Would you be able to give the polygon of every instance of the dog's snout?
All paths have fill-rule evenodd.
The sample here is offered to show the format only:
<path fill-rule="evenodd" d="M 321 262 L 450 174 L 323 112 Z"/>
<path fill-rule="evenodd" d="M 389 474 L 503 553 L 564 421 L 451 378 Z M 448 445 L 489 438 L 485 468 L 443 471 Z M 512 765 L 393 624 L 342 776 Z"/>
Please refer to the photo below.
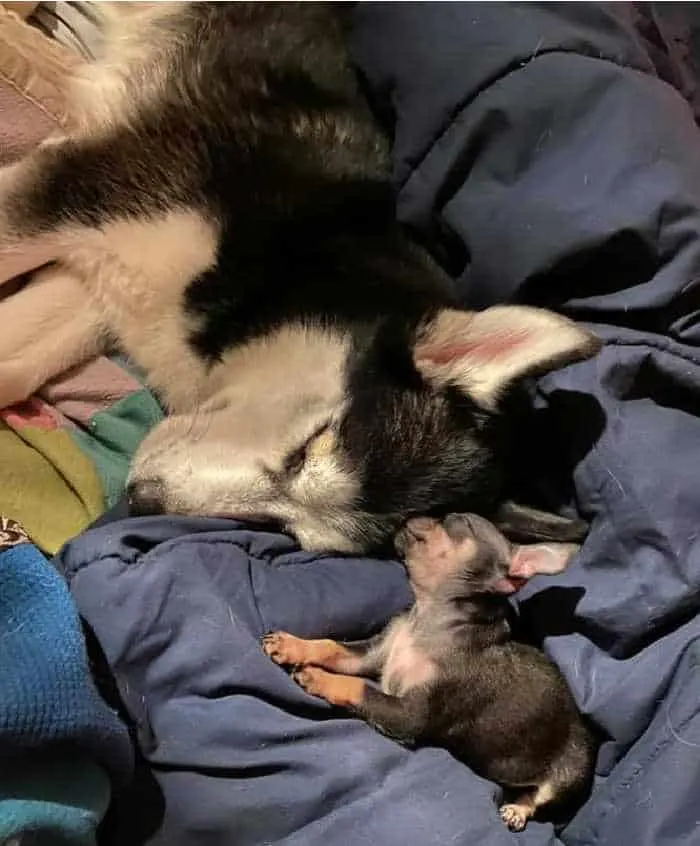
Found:
<path fill-rule="evenodd" d="M 159 479 L 144 479 L 130 482 L 127 487 L 127 498 L 129 513 L 133 516 L 142 516 L 155 515 L 164 513 L 164 485 Z"/>

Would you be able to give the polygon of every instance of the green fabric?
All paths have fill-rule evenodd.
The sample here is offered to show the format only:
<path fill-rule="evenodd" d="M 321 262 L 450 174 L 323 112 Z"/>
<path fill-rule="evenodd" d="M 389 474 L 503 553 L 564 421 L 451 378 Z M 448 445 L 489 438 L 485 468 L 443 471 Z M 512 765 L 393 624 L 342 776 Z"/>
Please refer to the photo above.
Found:
<path fill-rule="evenodd" d="M 104 770 L 91 760 L 73 756 L 71 760 L 46 758 L 27 762 L 13 761 L 12 766 L 3 766 L 0 776 L 0 843 L 16 838 L 19 843 L 30 843 L 34 846 L 95 846 L 97 828 L 107 810 L 110 798 L 110 781 Z"/>
<path fill-rule="evenodd" d="M 91 417 L 87 431 L 76 430 L 71 433 L 82 451 L 92 460 L 103 487 L 106 507 L 110 508 L 121 498 L 133 454 L 149 430 L 163 418 L 163 412 L 153 396 L 148 390 L 142 389 L 116 402 L 108 411 L 99 412 Z"/>
<path fill-rule="evenodd" d="M 91 462 L 76 445 L 66 431 L 57 429 L 49 430 L 28 425 L 14 427 L 0 420 L 0 466 L 2 470 L 2 484 L 0 488 L 0 511 L 21 523 L 34 543 L 44 552 L 51 555 L 56 553 L 66 540 L 76 535 L 103 512 L 103 492 L 101 483 Z"/>

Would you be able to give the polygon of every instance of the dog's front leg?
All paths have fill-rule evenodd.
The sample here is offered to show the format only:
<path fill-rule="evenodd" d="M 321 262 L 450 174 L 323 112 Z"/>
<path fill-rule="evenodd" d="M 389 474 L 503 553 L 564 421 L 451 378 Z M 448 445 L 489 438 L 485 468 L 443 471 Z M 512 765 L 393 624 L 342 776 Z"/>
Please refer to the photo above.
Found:
<path fill-rule="evenodd" d="M 0 335 L 0 408 L 26 399 L 50 380 L 66 370 L 95 356 L 104 350 L 106 337 L 97 314 L 78 279 L 60 266 L 50 266 L 36 273 L 26 287 L 0 301 L 0 318 L 5 329 Z"/>
<path fill-rule="evenodd" d="M 340 707 L 354 710 L 361 707 L 365 693 L 366 681 L 360 677 L 329 672 L 317 666 L 307 665 L 298 668 L 291 674 L 294 681 L 308 693 L 325 700 L 330 704 Z"/>
<path fill-rule="evenodd" d="M 404 745 L 415 745 L 423 734 L 426 710 L 424 697 L 410 694 L 404 697 L 392 696 L 384 693 L 359 677 L 331 673 L 319 667 L 307 665 L 295 670 L 291 677 L 308 693 L 318 697 L 337 707 L 345 708 L 365 721 L 379 732 Z"/>
<path fill-rule="evenodd" d="M 266 635 L 262 640 L 262 646 L 267 655 L 276 663 L 283 666 L 298 666 L 311 665 L 342 674 L 355 676 L 365 674 L 364 660 L 367 653 L 369 644 L 351 648 L 342 645 L 330 639 L 314 639 L 308 640 L 296 637 L 286 632 L 277 631 Z"/>

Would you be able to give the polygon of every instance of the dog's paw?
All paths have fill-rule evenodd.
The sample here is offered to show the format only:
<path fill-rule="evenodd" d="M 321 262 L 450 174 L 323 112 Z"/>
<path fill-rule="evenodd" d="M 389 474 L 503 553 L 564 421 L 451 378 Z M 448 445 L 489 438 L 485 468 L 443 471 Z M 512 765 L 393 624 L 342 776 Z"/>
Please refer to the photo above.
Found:
<path fill-rule="evenodd" d="M 527 809 L 520 805 L 514 804 L 503 804 L 499 810 L 500 816 L 510 831 L 518 832 L 524 830 L 527 823 L 528 817 Z"/>
<path fill-rule="evenodd" d="M 285 664 L 285 656 L 284 643 L 285 633 L 281 632 L 272 632 L 265 635 L 261 638 L 261 646 L 266 655 L 274 662 L 280 664 Z"/>
<path fill-rule="evenodd" d="M 274 663 L 284 666 L 292 666 L 301 663 L 299 645 L 298 639 L 288 633 L 279 631 L 266 634 L 261 640 L 262 649 Z"/>
<path fill-rule="evenodd" d="M 307 693 L 321 699 L 334 706 L 347 709 L 356 709 L 362 706 L 366 684 L 362 678 L 331 673 L 312 665 L 294 667 L 291 675 L 292 679 Z"/>
<path fill-rule="evenodd" d="M 322 698 L 326 698 L 324 681 L 326 673 L 318 668 L 311 666 L 297 666 L 291 674 L 292 679 L 306 692 L 312 695 Z"/>

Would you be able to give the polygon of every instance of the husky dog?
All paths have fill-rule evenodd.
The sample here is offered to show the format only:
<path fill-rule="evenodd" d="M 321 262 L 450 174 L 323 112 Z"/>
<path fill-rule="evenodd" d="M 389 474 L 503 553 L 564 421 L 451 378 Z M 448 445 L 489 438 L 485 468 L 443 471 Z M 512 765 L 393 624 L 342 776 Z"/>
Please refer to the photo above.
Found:
<path fill-rule="evenodd" d="M 383 541 L 411 514 L 467 509 L 487 513 L 501 498 L 507 423 L 498 403 L 521 378 L 591 356 L 599 345 L 588 332 L 558 315 L 523 307 L 497 307 L 476 314 L 457 309 L 447 279 L 395 222 L 387 144 L 359 93 L 345 50 L 346 3 L 145 3 L 117 16 L 107 31 L 104 58 L 82 70 L 74 89 L 75 128 L 0 173 L 0 252 L 5 260 L 20 246 L 41 250 L 82 286 L 95 320 L 66 339 L 76 360 L 99 338 L 113 338 L 141 368 L 171 414 L 144 439 L 130 473 L 129 492 L 133 513 L 215 514 L 276 521 L 308 549 L 360 550 Z"/>

